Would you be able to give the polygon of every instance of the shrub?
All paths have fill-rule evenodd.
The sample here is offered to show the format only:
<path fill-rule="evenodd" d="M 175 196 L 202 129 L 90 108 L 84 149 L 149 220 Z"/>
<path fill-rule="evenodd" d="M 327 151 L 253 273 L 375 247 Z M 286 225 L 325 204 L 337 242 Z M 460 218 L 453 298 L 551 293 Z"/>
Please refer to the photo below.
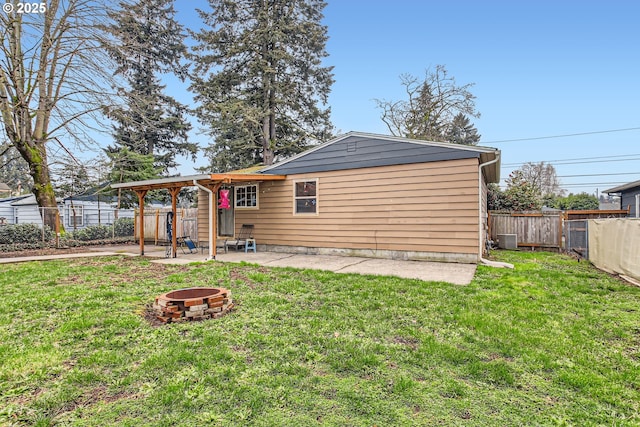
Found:
<path fill-rule="evenodd" d="M 134 235 L 134 218 L 118 218 L 114 223 L 114 235 L 117 237 L 128 237 Z"/>
<path fill-rule="evenodd" d="M 83 241 L 105 240 L 112 237 L 111 227 L 106 226 L 102 225 L 92 225 L 68 234 L 69 241 L 73 239 Z"/>
<path fill-rule="evenodd" d="M 28 224 L 7 225 L 0 227 L 0 244 L 35 244 L 43 241 L 43 232 L 42 228 L 35 224 Z M 46 224 L 44 227 L 44 242 L 53 239 L 54 235 L 53 231 Z"/>

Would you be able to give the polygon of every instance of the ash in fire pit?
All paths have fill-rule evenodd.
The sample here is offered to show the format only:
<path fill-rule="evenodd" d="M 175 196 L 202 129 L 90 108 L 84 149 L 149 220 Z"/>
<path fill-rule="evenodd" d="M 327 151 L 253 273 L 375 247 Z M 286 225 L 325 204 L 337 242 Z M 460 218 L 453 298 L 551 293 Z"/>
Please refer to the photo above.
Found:
<path fill-rule="evenodd" d="M 196 287 L 171 291 L 156 297 L 153 307 L 154 312 L 159 320 L 164 323 L 176 323 L 188 321 L 203 320 L 221 317 L 232 309 L 234 305 L 232 301 L 230 292 L 224 288 L 214 288 Z"/>

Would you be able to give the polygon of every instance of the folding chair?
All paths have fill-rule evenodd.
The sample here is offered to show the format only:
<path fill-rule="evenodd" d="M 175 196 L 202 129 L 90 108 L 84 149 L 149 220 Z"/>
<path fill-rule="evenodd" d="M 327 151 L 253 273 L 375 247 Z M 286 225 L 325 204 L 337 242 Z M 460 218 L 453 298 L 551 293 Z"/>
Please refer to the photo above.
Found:
<path fill-rule="evenodd" d="M 178 243 L 179 243 L 182 250 L 184 254 L 188 253 L 185 250 L 184 246 L 188 247 L 189 253 L 197 253 L 197 248 L 195 244 L 190 238 L 190 236 L 181 236 L 183 237 L 178 237 L 177 242 Z"/>
<path fill-rule="evenodd" d="M 245 247 L 247 244 L 247 239 L 253 239 L 254 224 L 243 224 L 240 230 L 233 240 L 225 240 L 225 247 L 224 249 L 227 253 L 227 248 L 231 246 L 237 251 L 238 251 L 240 247 Z"/>

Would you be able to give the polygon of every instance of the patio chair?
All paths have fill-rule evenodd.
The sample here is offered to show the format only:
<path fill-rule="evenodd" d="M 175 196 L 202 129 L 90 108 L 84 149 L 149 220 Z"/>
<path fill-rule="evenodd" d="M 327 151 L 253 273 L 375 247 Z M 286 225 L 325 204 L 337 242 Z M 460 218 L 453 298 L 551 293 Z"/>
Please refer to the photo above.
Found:
<path fill-rule="evenodd" d="M 231 240 L 225 240 L 224 245 L 224 249 L 226 253 L 228 247 L 234 247 L 235 251 L 238 251 L 240 247 L 245 247 L 247 244 L 247 239 L 253 239 L 254 224 L 243 224 L 240 230 L 236 236 Z"/>
<path fill-rule="evenodd" d="M 185 245 L 188 249 L 190 253 L 197 253 L 197 248 L 195 244 L 190 238 L 190 236 L 183 236 L 177 238 L 177 242 L 180 246 L 184 255 L 188 252 L 185 251 Z"/>

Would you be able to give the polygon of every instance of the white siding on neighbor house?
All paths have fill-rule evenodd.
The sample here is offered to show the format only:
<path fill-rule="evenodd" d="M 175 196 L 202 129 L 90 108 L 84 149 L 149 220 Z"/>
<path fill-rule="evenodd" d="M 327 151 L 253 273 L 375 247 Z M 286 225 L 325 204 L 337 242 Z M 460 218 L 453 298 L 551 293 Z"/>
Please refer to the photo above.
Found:
<path fill-rule="evenodd" d="M 0 203 L 0 218 L 5 218 L 4 223 L 7 224 L 14 224 L 15 219 L 13 214 L 14 210 L 12 206 L 10 204 L 6 203 Z"/>
<path fill-rule="evenodd" d="M 106 202 L 98 203 L 94 201 L 73 201 L 74 207 L 81 207 L 75 215 L 80 215 L 81 208 L 82 220 L 75 224 L 75 228 L 79 229 L 94 225 L 112 225 L 116 219 L 116 210 L 117 212 L 117 218 L 134 218 L 134 210 L 130 209 L 116 209 Z M 74 227 L 70 200 L 66 200 L 61 212 L 61 219 L 65 228 Z"/>
<path fill-rule="evenodd" d="M 14 206 L 14 212 L 15 224 L 23 224 L 28 223 L 37 224 L 38 226 L 42 226 L 42 219 L 37 205 L 20 205 L 18 206 Z"/>

